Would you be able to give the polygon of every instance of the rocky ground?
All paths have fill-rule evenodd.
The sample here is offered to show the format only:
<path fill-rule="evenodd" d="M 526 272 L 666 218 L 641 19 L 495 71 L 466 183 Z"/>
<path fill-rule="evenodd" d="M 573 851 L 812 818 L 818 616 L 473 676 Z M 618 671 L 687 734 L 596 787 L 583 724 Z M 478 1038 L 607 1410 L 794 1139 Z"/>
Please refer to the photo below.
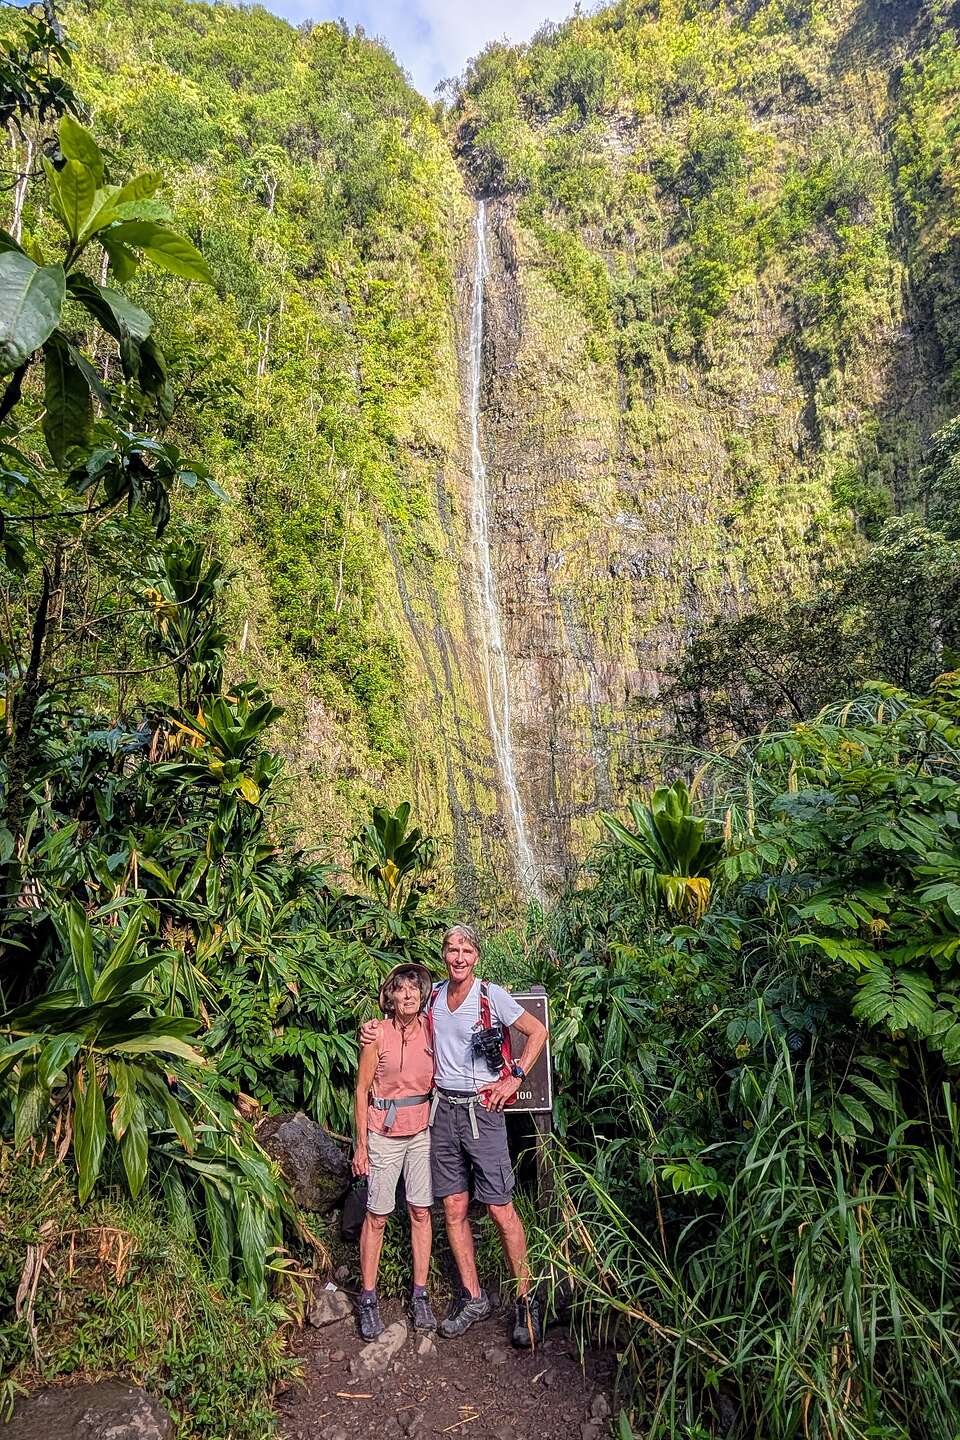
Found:
<path fill-rule="evenodd" d="M 537 1352 L 515 1352 L 509 1344 L 508 1314 L 501 1310 L 457 1341 L 415 1334 L 409 1327 L 399 1300 L 381 1305 L 388 1331 L 376 1342 L 365 1345 L 358 1336 L 351 1298 L 342 1291 L 319 1292 L 311 1322 L 292 1342 L 303 1365 L 303 1380 L 280 1395 L 280 1433 L 284 1440 L 397 1440 L 468 1436 L 472 1440 L 599 1440 L 611 1432 L 613 1356 L 589 1354 L 582 1368 L 576 1345 L 563 1329 L 551 1328 Z"/>

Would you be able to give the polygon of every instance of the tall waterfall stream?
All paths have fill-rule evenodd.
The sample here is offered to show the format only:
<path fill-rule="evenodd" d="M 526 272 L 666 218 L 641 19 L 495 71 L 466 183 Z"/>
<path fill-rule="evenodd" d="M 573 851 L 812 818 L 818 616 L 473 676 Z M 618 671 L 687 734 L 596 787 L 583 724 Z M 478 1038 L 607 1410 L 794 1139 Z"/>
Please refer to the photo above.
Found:
<path fill-rule="evenodd" d="M 475 552 L 478 595 L 483 622 L 485 683 L 489 726 L 514 833 L 517 868 L 524 891 L 540 897 L 540 878 L 517 780 L 512 732 L 509 676 L 490 549 L 490 498 L 480 433 L 480 402 L 482 374 L 484 283 L 487 270 L 485 201 L 478 201 L 475 222 L 476 243 L 469 340 L 469 398 L 472 494 L 471 527 Z"/>

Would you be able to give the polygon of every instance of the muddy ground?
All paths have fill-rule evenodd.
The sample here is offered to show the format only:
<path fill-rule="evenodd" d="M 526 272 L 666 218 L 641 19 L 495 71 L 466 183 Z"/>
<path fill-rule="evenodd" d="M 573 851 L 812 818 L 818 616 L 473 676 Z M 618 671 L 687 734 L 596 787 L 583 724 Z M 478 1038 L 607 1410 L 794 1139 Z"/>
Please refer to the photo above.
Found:
<path fill-rule="evenodd" d="M 437 1436 L 475 1440 L 599 1440 L 611 1433 L 613 1356 L 588 1353 L 583 1366 L 575 1343 L 563 1328 L 552 1327 L 535 1353 L 514 1351 L 509 1340 L 510 1313 L 498 1308 L 491 1319 L 475 1326 L 462 1338 L 450 1341 L 415 1334 L 405 1323 L 401 1301 L 381 1303 L 388 1334 L 372 1347 L 361 1342 L 353 1315 L 346 1315 L 348 1296 L 331 1306 L 345 1313 L 328 1324 L 307 1326 L 290 1343 L 303 1365 L 303 1381 L 290 1386 L 279 1398 L 280 1434 L 288 1440 L 425 1440 Z"/>

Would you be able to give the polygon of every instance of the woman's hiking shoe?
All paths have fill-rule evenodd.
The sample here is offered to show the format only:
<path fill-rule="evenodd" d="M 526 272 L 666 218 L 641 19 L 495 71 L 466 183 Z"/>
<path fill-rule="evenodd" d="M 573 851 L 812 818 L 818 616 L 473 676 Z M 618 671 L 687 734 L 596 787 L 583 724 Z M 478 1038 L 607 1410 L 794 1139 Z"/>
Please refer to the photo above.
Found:
<path fill-rule="evenodd" d="M 361 1336 L 366 1341 L 372 1341 L 381 1335 L 385 1330 L 385 1326 L 380 1315 L 378 1298 L 374 1296 L 366 1300 L 361 1298 L 359 1302 L 359 1321 Z"/>
<path fill-rule="evenodd" d="M 435 1331 L 437 1327 L 437 1322 L 433 1312 L 428 1295 L 415 1295 L 411 1296 L 410 1313 L 415 1331 Z"/>
<path fill-rule="evenodd" d="M 472 1325 L 489 1317 L 492 1312 L 492 1305 L 486 1293 L 482 1290 L 478 1297 L 472 1297 L 462 1291 L 455 1297 L 446 1316 L 439 1326 L 439 1333 L 446 1338 L 455 1338 L 464 1334 Z"/>
<path fill-rule="evenodd" d="M 512 1333 L 512 1344 L 517 1348 L 533 1348 L 541 1344 L 542 1336 L 541 1308 L 539 1300 L 535 1297 L 520 1297 L 515 1304 L 515 1321 Z"/>

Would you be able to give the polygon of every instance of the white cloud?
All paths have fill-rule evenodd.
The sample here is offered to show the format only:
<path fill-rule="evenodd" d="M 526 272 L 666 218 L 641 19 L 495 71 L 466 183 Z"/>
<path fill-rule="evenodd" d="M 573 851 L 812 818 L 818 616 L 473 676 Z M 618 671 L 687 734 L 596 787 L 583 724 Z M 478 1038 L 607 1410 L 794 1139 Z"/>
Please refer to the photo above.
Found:
<path fill-rule="evenodd" d="M 361 24 L 369 35 L 382 39 L 421 91 L 430 98 L 438 81 L 462 73 L 466 62 L 493 40 L 523 41 L 529 39 L 546 19 L 563 19 L 572 12 L 574 0 L 489 0 L 484 4 L 461 3 L 457 0 L 264 0 L 268 8 L 294 21 L 344 19 L 350 26 Z"/>

